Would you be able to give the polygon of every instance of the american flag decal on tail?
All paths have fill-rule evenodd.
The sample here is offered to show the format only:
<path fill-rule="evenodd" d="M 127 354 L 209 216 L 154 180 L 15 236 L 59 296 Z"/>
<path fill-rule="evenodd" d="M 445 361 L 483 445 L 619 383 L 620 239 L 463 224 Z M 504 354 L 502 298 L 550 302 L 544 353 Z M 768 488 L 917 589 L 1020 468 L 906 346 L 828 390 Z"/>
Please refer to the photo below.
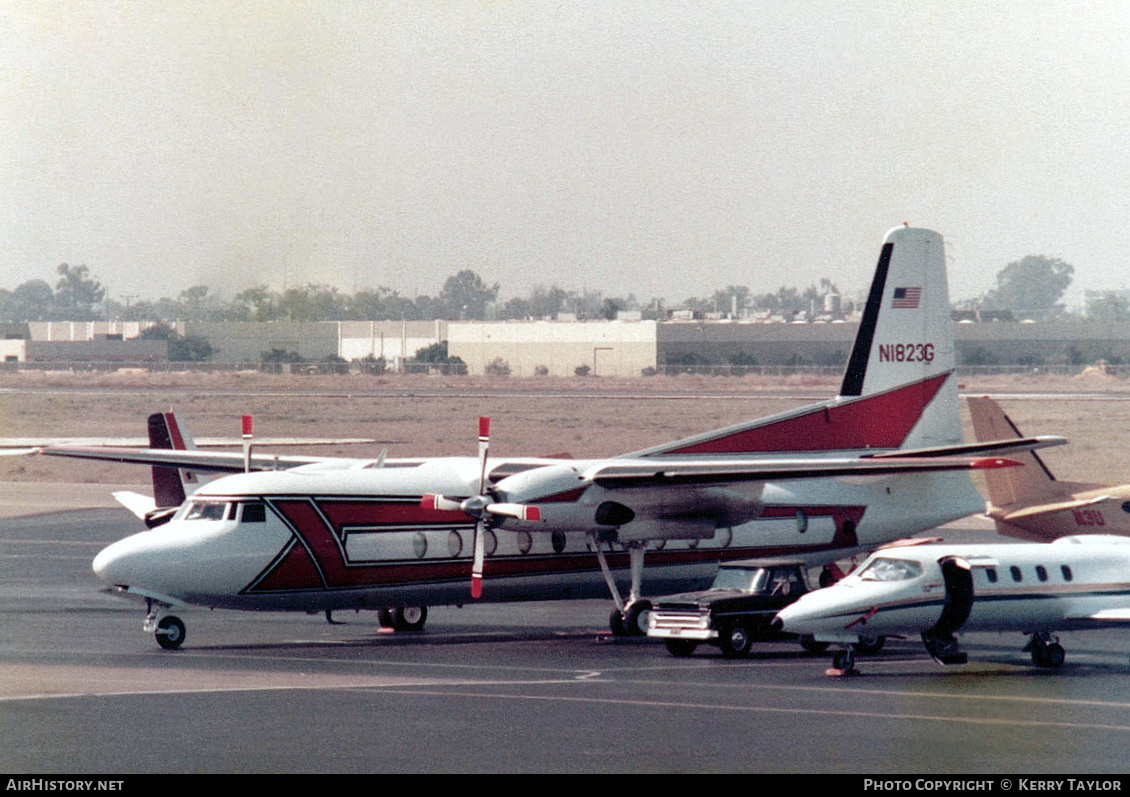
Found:
<path fill-rule="evenodd" d="M 917 309 L 920 303 L 922 291 L 921 287 L 895 287 L 891 304 L 891 309 Z"/>

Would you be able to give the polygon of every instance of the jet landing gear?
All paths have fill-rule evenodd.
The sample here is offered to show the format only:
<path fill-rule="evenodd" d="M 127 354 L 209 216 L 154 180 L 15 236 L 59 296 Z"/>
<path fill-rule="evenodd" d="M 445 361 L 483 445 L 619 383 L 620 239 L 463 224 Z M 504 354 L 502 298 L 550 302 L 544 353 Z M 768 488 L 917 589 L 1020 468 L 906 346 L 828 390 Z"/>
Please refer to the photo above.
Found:
<path fill-rule="evenodd" d="M 425 606 L 405 606 L 379 610 L 378 617 L 381 626 L 399 631 L 422 631 L 427 619 L 429 609 Z"/>
<path fill-rule="evenodd" d="M 148 611 L 143 628 L 144 632 L 153 633 L 157 642 L 161 648 L 168 650 L 175 650 L 182 645 L 186 637 L 186 626 L 177 616 L 162 614 L 164 607 L 149 600 Z"/>
<path fill-rule="evenodd" d="M 1065 650 L 1058 642 L 1058 638 L 1046 631 L 1032 633 L 1031 638 L 1024 650 L 1030 652 L 1033 663 L 1038 667 L 1049 669 L 1056 669 L 1063 665 L 1065 658 Z"/>

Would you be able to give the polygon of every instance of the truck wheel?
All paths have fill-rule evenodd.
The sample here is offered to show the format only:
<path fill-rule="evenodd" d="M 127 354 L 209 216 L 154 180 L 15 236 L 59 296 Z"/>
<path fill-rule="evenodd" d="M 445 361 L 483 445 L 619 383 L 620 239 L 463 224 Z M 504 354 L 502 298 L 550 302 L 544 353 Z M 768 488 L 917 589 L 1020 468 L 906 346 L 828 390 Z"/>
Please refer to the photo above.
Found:
<path fill-rule="evenodd" d="M 739 622 L 726 629 L 722 629 L 719 639 L 723 654 L 728 657 L 741 658 L 749 656 L 753 645 L 753 637 L 748 627 L 744 624 Z"/>
<path fill-rule="evenodd" d="M 665 645 L 670 655 L 677 657 L 688 657 L 693 654 L 697 646 L 696 642 L 688 640 L 669 639 L 665 641 Z"/>
<path fill-rule="evenodd" d="M 822 653 L 826 651 L 831 643 L 827 642 L 819 642 L 811 635 L 802 635 L 799 640 L 800 644 L 804 650 L 813 653 Z"/>

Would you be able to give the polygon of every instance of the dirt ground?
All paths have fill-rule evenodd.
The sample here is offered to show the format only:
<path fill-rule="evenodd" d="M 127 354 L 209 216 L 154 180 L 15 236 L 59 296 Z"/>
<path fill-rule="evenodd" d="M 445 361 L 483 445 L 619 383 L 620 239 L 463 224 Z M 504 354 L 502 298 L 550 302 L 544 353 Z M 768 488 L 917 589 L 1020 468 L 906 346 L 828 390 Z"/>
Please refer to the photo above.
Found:
<path fill-rule="evenodd" d="M 146 414 L 176 408 L 197 437 L 239 437 L 239 414 L 254 414 L 258 437 L 364 437 L 376 440 L 368 445 L 318 447 L 317 454 L 374 457 L 385 447 L 389 456 L 474 455 L 478 415 L 492 417 L 492 453 L 499 456 L 568 454 L 578 457 L 611 456 L 786 410 L 835 395 L 839 379 L 810 377 L 687 377 L 540 379 L 494 379 L 462 377 L 273 376 L 248 373 L 198 375 L 127 373 L 100 375 L 15 372 L 0 375 L 0 437 L 144 437 Z M 964 380 L 964 395 L 1000 394 L 1001 403 L 1024 434 L 1064 434 L 1072 444 L 1045 452 L 1044 459 L 1060 479 L 1114 484 L 1130 480 L 1125 454 L 1130 437 L 1130 382 L 1097 372 L 1077 377 L 998 377 Z M 144 468 L 31 456 L 0 458 L 0 481 L 143 483 L 149 478 Z"/>

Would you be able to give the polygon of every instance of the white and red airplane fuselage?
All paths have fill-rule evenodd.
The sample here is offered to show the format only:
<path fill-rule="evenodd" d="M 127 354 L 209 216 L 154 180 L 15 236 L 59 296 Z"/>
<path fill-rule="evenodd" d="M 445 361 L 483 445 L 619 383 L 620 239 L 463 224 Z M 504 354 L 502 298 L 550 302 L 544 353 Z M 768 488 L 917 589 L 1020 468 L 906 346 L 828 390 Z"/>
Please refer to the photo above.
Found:
<path fill-rule="evenodd" d="M 470 457 L 342 470 L 309 466 L 288 471 L 248 473 L 222 477 L 201 488 L 168 523 L 111 544 L 94 559 L 94 570 L 103 581 L 164 602 L 239 609 L 313 611 L 415 605 L 461 604 L 468 601 L 474 519 L 461 511 L 439 510 L 422 505 L 421 498 L 429 490 L 464 497 L 476 492 L 479 462 Z M 485 533 L 487 576 L 484 601 L 532 600 L 607 596 L 607 589 L 589 540 L 603 545 L 610 567 L 627 579 L 629 538 L 613 533 L 614 526 L 596 521 L 599 508 L 611 503 L 640 514 L 622 529 L 637 525 L 646 538 L 650 590 L 679 589 L 696 580 L 709 581 L 719 561 L 872 545 L 964 517 L 983 505 L 965 473 L 904 474 L 704 485 L 677 490 L 651 485 L 613 491 L 594 483 L 568 489 L 591 466 L 607 465 L 608 461 L 506 460 L 499 467 L 538 468 L 524 471 L 565 488 L 537 496 L 540 519 L 534 523 L 504 519 Z M 693 538 L 687 530 L 696 506 L 714 507 Z M 728 501 L 732 517 L 719 526 L 718 507 Z M 514 488 L 520 474 L 501 479 L 498 486 Z M 662 539 L 665 523 L 672 529 L 671 539 Z"/>

